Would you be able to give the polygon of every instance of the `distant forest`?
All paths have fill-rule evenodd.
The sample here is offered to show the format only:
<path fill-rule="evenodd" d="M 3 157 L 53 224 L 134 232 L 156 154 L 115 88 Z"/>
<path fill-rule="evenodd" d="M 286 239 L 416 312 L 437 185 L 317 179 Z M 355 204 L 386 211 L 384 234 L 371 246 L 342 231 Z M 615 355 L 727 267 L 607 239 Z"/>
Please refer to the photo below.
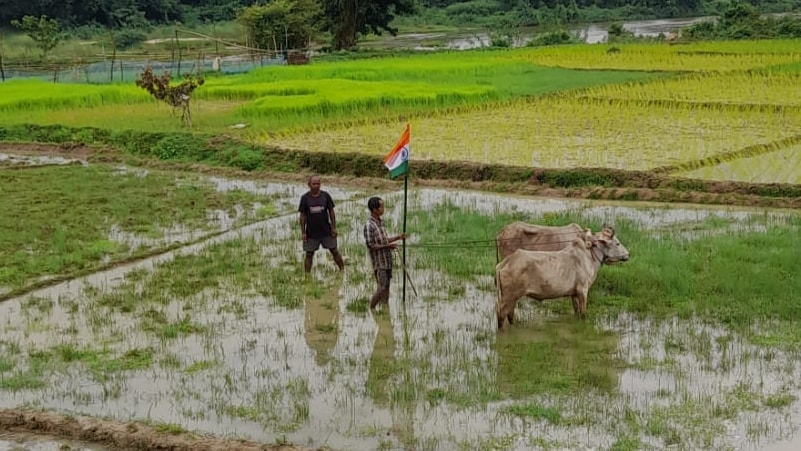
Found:
<path fill-rule="evenodd" d="M 505 21 L 520 26 L 536 25 L 550 21 L 565 23 L 611 20 L 679 17 L 712 14 L 719 14 L 728 4 L 728 0 L 473 0 L 469 1 L 449 0 L 413 0 L 411 9 L 405 8 L 401 11 L 392 11 L 398 3 L 386 0 L 366 0 L 367 8 L 387 9 L 396 16 L 416 16 L 428 23 L 437 22 L 453 25 L 487 24 L 487 18 L 505 17 Z M 11 21 L 27 15 L 36 16 L 45 15 L 58 20 L 63 28 L 94 26 L 106 28 L 146 28 L 152 25 L 180 22 L 187 25 L 232 20 L 243 7 L 286 0 L 24 0 L 3 0 L 0 4 L 0 27 L 9 28 Z M 797 11 L 801 5 L 801 0 L 750 0 L 749 2 L 761 12 Z M 327 12 L 336 7 L 347 8 L 348 0 L 318 0 Z"/>

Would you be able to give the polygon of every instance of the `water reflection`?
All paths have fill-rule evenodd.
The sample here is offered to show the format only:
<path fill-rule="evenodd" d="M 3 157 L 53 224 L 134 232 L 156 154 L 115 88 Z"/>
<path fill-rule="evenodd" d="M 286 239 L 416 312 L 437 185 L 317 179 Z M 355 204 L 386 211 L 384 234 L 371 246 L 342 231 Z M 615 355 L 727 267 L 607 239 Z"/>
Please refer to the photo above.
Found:
<path fill-rule="evenodd" d="M 373 315 L 377 328 L 377 332 L 370 357 L 368 378 L 366 384 L 367 392 L 377 405 L 385 407 L 389 405 L 390 394 L 388 382 L 396 377 L 399 369 L 395 355 L 396 345 L 393 326 L 390 313 L 385 310 Z"/>
<path fill-rule="evenodd" d="M 305 298 L 304 321 L 304 338 L 307 344 L 315 353 L 315 362 L 322 367 L 326 365 L 336 344 L 339 328 L 339 294 L 342 278 L 335 276 L 333 286 L 323 288 L 323 293 L 319 295 L 310 295 L 308 289 Z"/>
<path fill-rule="evenodd" d="M 552 393 L 575 393 L 580 390 L 599 390 L 609 393 L 618 389 L 622 363 L 614 357 L 620 342 L 619 335 L 612 331 L 599 331 L 592 325 L 562 317 L 544 319 L 538 311 L 534 324 L 525 322 L 497 336 L 495 349 L 497 353 L 499 386 L 503 394 L 515 398 Z"/>

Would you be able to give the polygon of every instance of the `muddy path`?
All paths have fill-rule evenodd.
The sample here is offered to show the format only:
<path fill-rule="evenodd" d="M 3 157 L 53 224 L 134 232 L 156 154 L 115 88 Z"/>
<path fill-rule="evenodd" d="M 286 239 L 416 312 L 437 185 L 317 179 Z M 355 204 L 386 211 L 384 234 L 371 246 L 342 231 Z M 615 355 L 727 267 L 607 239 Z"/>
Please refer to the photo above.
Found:
<path fill-rule="evenodd" d="M 48 437 L 55 441 L 70 440 L 102 445 L 111 450 L 132 450 L 155 449 L 182 451 L 218 451 L 222 450 L 235 451 L 308 451 L 312 449 L 281 444 L 271 445 L 242 440 L 227 440 L 214 437 L 189 433 L 178 433 L 162 432 L 156 427 L 142 423 L 124 422 L 80 416 L 69 416 L 56 413 L 21 409 L 1 409 L 0 414 L 0 430 L 25 434 L 36 434 L 37 438 Z M 26 435 L 10 437 L 18 441 L 26 442 Z M 63 444 L 62 449 L 71 449 L 70 444 Z"/>

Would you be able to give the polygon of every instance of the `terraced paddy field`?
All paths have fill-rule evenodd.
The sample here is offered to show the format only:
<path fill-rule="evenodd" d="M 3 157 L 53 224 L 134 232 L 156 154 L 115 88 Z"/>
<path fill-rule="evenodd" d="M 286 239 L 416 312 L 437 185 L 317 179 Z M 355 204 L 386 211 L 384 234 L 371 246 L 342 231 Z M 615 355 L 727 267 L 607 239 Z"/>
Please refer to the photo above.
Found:
<path fill-rule="evenodd" d="M 0 169 L 0 175 L 35 176 L 68 187 L 72 170 L 98 171 L 96 192 L 116 192 L 117 177 L 132 173 L 157 188 L 170 180 L 219 193 L 240 190 L 239 199 L 274 205 L 277 213 L 145 258 L 117 266 L 112 249 L 103 250 L 96 272 L 30 291 L 0 303 L 0 409 L 38 409 L 154 425 L 166 437 L 179 437 L 190 432 L 331 449 L 756 449 L 797 444 L 801 332 L 797 325 L 799 281 L 795 243 L 799 242 L 799 216 L 791 211 L 572 201 L 435 189 L 411 189 L 409 200 L 407 265 L 418 294 L 401 298 L 400 276 L 393 279 L 391 304 L 374 315 L 365 311 L 373 286 L 362 236 L 366 197 L 378 193 L 386 200 L 388 230 L 401 228 L 402 192 L 323 184 L 336 197 L 340 247 L 347 263 L 340 274 L 327 254 L 318 254 L 310 281 L 304 279 L 294 202 L 304 191 L 304 184 L 202 177 L 196 174 L 143 171 L 139 168 L 91 164 L 48 168 Z M 579 222 L 595 229 L 612 223 L 633 257 L 626 264 L 603 267 L 591 291 L 588 321 L 575 320 L 568 302 L 521 303 L 516 326 L 498 333 L 494 316 L 494 231 L 514 219 L 553 225 Z M 90 204 L 100 212 L 128 205 L 126 196 L 107 196 Z M 153 215 L 163 223 L 178 222 L 182 210 L 163 208 Z M 98 234 L 111 231 L 114 222 L 93 221 Z M 63 231 L 66 241 L 80 233 L 70 226 Z M 133 236 L 146 238 L 148 230 L 133 230 Z M 214 211 L 214 205 L 198 205 L 198 210 Z M 51 218 L 65 214 L 50 206 Z M 3 192 L 14 183 L 2 178 Z"/>
<path fill-rule="evenodd" d="M 306 152 L 358 152 L 380 155 L 392 146 L 405 122 L 411 122 L 413 158 L 556 168 L 591 167 L 678 172 L 781 150 L 800 141 L 801 98 L 797 89 L 801 57 L 797 40 L 696 43 L 680 45 L 650 44 L 588 45 L 440 53 L 337 62 L 317 62 L 303 67 L 271 67 L 232 77 L 211 76 L 195 94 L 192 131 Z M 167 133 L 185 130 L 168 108 L 149 99 L 144 92 L 131 85 L 56 85 L 39 82 L 15 82 L 0 84 L 0 120 L 4 124 L 59 124 L 73 127 L 90 126 L 118 132 L 128 129 Z"/>

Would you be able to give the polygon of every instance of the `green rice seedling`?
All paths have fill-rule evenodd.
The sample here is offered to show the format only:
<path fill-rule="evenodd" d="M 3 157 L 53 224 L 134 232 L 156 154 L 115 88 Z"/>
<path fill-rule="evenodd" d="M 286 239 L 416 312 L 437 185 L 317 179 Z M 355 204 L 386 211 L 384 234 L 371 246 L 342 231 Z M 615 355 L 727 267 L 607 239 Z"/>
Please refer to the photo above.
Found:
<path fill-rule="evenodd" d="M 399 115 L 424 114 L 440 108 L 452 109 L 471 108 L 491 101 L 502 100 L 606 83 L 658 77 L 650 74 L 605 71 L 597 72 L 545 68 L 510 58 L 508 54 L 491 52 L 483 55 L 460 53 L 445 55 L 425 55 L 334 63 L 323 63 L 306 66 L 265 68 L 242 75 L 213 78 L 194 94 L 193 123 L 198 131 L 217 132 L 242 121 L 253 125 L 253 130 L 268 130 L 270 134 L 359 121 L 370 121 Z M 0 102 L 0 121 L 5 124 L 35 123 L 101 127 L 111 129 L 134 129 L 160 131 L 181 130 L 181 121 L 164 121 L 170 110 L 152 101 L 145 92 L 129 85 L 93 86 L 23 82 L 0 87 L 0 97 L 5 98 L 9 109 L 4 111 Z"/>
<path fill-rule="evenodd" d="M 796 107 L 801 106 L 793 88 L 798 84 L 800 72 L 784 72 L 772 70 L 757 71 L 725 73 L 714 72 L 693 74 L 679 77 L 662 78 L 651 80 L 646 83 L 638 82 L 600 86 L 588 89 L 581 95 L 587 97 L 638 101 L 667 104 L 685 102 L 693 104 L 700 104 L 722 108 L 737 106 L 743 109 L 760 109 L 767 108 L 772 110 L 778 107 Z"/>
<path fill-rule="evenodd" d="M 516 56 L 522 60 L 534 62 L 543 66 L 567 68 L 660 71 L 688 71 L 705 72 L 713 68 L 718 72 L 742 71 L 797 61 L 798 51 L 792 47 L 792 41 L 777 42 L 765 41 L 752 41 L 746 44 L 736 40 L 736 42 L 714 44 L 702 43 L 677 47 L 654 43 L 640 44 L 613 44 L 558 46 L 518 50 Z M 612 47 L 618 48 L 619 52 L 609 52 Z M 742 44 L 738 51 L 728 51 Z"/>
<path fill-rule="evenodd" d="M 0 84 L 0 113 L 7 114 L 25 110 L 72 110 L 84 108 L 91 108 L 106 105 L 115 105 L 119 108 L 131 104 L 151 102 L 146 92 L 139 90 L 134 86 L 124 85 L 105 85 L 99 86 L 79 84 L 71 85 L 54 84 L 38 80 L 13 80 L 9 82 Z"/>
<path fill-rule="evenodd" d="M 535 404 L 526 404 L 524 405 L 518 405 L 510 406 L 507 410 L 510 414 L 537 419 L 541 419 L 553 424 L 558 424 L 561 422 L 562 418 L 561 412 L 555 407 L 545 407 Z"/>
<path fill-rule="evenodd" d="M 0 373 L 3 373 L 8 372 L 14 369 L 16 365 L 15 365 L 14 361 L 9 358 L 5 356 L 1 356 L 0 359 Z"/>
<path fill-rule="evenodd" d="M 163 339 L 174 339 L 182 335 L 201 333 L 204 331 L 204 327 L 193 323 L 188 318 L 184 318 L 178 321 L 165 324 L 160 334 Z"/>
<path fill-rule="evenodd" d="M 10 375 L 3 375 L 0 378 L 0 390 L 3 390 L 15 392 L 23 390 L 35 390 L 44 388 L 46 385 L 45 381 L 40 376 L 21 372 L 15 372 Z"/>
<path fill-rule="evenodd" d="M 799 156 L 799 146 L 794 146 L 762 155 L 737 159 L 735 160 L 684 172 L 674 174 L 682 177 L 756 183 L 776 183 L 801 184 L 801 156 Z"/>

